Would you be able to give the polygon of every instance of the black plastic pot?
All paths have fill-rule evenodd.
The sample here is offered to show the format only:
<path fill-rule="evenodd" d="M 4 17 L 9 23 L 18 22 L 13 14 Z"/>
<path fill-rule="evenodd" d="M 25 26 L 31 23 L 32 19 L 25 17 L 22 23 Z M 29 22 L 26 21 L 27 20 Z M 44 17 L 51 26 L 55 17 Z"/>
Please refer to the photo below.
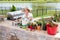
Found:
<path fill-rule="evenodd" d="M 46 23 L 43 23 L 43 25 L 42 30 L 46 31 Z"/>

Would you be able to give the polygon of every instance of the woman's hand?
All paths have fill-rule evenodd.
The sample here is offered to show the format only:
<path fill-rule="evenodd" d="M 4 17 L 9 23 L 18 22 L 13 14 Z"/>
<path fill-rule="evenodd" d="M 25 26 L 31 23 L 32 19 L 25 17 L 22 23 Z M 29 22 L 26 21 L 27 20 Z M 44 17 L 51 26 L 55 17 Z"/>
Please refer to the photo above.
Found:
<path fill-rule="evenodd" d="M 30 17 L 29 20 L 32 20 L 32 17 Z"/>
<path fill-rule="evenodd" d="M 27 19 L 32 20 L 32 17 L 28 17 L 26 16 Z"/>
<path fill-rule="evenodd" d="M 28 18 L 30 17 L 26 16 L 27 19 L 30 19 Z"/>

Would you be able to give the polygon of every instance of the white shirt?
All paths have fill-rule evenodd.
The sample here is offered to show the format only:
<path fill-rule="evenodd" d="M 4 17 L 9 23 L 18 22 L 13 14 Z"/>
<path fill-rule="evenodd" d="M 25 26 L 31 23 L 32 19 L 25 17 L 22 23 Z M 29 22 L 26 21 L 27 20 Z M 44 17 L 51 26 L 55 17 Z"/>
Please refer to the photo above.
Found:
<path fill-rule="evenodd" d="M 33 17 L 32 13 L 28 13 L 28 18 L 31 18 L 32 17 L 33 19 Z M 22 18 L 25 19 L 30 20 L 28 19 L 27 19 L 25 13 Z"/>
<path fill-rule="evenodd" d="M 33 17 L 32 13 L 28 13 L 28 18 L 31 17 Z M 24 14 L 23 17 L 24 18 L 27 16 Z"/>
<path fill-rule="evenodd" d="M 27 19 L 25 14 L 24 14 L 22 18 L 22 23 L 23 25 L 27 24 L 27 22 L 31 21 L 28 19 L 29 18 L 30 18 L 32 17 L 33 19 L 33 16 L 32 13 L 28 13 L 28 16 L 29 17 Z"/>

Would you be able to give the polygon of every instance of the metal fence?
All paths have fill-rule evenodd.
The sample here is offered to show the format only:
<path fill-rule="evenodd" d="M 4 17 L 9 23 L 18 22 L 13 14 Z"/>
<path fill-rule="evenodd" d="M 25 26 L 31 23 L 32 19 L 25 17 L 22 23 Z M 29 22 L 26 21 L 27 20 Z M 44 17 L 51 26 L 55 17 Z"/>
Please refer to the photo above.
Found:
<path fill-rule="evenodd" d="M 9 8 L 5 7 L 0 7 L 0 15 L 5 15 L 6 17 L 7 13 L 7 12 L 11 11 L 6 9 L 9 9 L 10 7 Z"/>
<path fill-rule="evenodd" d="M 36 9 L 35 10 L 33 9 L 32 12 L 34 17 L 42 16 L 43 15 L 43 16 L 47 16 L 48 15 L 48 16 L 52 16 L 52 14 L 57 13 L 57 10 L 56 9 L 47 9 L 48 8 L 44 9 L 43 7 L 42 9 Z M 0 7 L 0 15 L 5 15 L 6 16 L 7 15 L 7 12 L 10 12 L 10 9 L 9 10 L 7 10 L 7 7 L 4 7 L 4 9 L 2 9 L 2 7 Z M 10 7 L 9 7 L 10 8 Z M 49 13 L 48 12 L 49 12 Z"/>
<path fill-rule="evenodd" d="M 7 16 L 7 13 L 11 11 L 11 7 L 0 7 L 0 15 L 4 15 Z M 22 9 L 20 8 L 16 8 L 17 11 Z"/>
<path fill-rule="evenodd" d="M 34 11 L 32 12 L 35 18 L 36 17 L 47 16 L 52 16 L 56 13 L 57 13 L 59 12 L 55 9 L 46 9 L 48 8 L 44 9 L 43 8 L 41 9 L 32 10 Z"/>
<path fill-rule="evenodd" d="M 56 8 L 46 8 L 48 7 L 44 8 L 45 7 L 42 8 L 38 7 L 40 8 L 35 8 L 35 6 L 32 11 L 34 17 L 38 17 L 43 15 L 44 16 L 52 16 L 53 14 L 58 12 Z M 8 12 L 9 12 L 11 7 L 0 7 L 0 15 L 5 15 L 6 17 L 7 13 Z M 37 3 L 40 4 L 42 3 Z M 32 5 L 34 6 L 34 4 Z M 18 9 L 20 9 L 19 7 Z"/>

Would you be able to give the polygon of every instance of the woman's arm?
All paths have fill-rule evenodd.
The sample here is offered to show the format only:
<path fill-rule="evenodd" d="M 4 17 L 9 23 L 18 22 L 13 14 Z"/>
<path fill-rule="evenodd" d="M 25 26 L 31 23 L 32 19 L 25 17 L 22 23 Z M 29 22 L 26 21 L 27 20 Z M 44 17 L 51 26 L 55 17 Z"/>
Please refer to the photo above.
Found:
<path fill-rule="evenodd" d="M 29 18 L 30 21 L 31 19 L 32 21 L 33 17 L 32 13 L 28 14 L 30 15 Z"/>

